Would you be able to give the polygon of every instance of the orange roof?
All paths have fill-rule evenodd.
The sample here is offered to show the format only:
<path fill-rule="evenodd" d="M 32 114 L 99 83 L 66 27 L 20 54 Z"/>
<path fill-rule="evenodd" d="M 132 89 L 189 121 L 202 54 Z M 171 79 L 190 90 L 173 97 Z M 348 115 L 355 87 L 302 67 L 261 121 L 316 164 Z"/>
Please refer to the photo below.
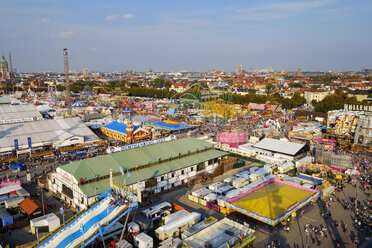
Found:
<path fill-rule="evenodd" d="M 19 204 L 20 208 L 29 215 L 33 213 L 36 209 L 40 208 L 42 204 L 37 200 L 36 199 L 32 200 L 29 198 L 27 198 Z"/>

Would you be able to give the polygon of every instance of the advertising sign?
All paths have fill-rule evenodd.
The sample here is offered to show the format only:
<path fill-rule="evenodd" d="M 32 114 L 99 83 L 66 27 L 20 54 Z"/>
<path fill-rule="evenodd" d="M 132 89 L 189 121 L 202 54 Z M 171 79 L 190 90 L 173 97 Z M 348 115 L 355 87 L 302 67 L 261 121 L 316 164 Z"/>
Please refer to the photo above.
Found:
<path fill-rule="evenodd" d="M 31 137 L 28 137 L 28 147 L 31 148 L 32 148 L 32 144 Z"/>
<path fill-rule="evenodd" d="M 18 150 L 19 149 L 18 140 L 19 139 L 14 139 L 14 142 L 15 150 Z"/>
<path fill-rule="evenodd" d="M 150 145 L 164 142 L 174 140 L 176 139 L 176 136 L 172 135 L 168 137 L 155 140 L 152 140 L 144 142 L 134 144 L 118 147 L 109 147 L 106 151 L 107 153 L 111 153 L 121 151 L 137 148 Z"/>
<path fill-rule="evenodd" d="M 364 105 L 357 105 L 349 104 L 345 104 L 344 106 L 344 110 L 349 111 L 359 111 L 372 112 L 372 106 Z"/>

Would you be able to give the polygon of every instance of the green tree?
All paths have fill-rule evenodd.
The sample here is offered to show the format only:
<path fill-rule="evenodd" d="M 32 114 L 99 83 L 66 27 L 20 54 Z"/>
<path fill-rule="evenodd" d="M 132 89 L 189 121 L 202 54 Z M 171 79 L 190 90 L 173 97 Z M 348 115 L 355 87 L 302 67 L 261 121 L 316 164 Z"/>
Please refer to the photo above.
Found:
<path fill-rule="evenodd" d="M 160 88 L 164 88 L 162 87 L 168 88 L 170 87 L 170 83 L 165 81 L 165 80 L 161 78 L 157 78 L 153 80 L 152 83 L 155 86 L 153 87 Z"/>
<path fill-rule="evenodd" d="M 271 91 L 276 87 L 272 84 L 266 84 L 266 90 L 268 95 L 270 95 Z"/>
<path fill-rule="evenodd" d="M 311 89 L 318 89 L 322 87 L 319 85 L 313 85 L 312 84 Z"/>
<path fill-rule="evenodd" d="M 341 90 L 337 90 L 334 94 L 326 96 L 323 100 L 317 103 L 315 107 L 315 111 L 326 113 L 331 110 L 343 109 L 345 103 L 346 104 L 357 104 L 359 103 L 355 97 L 348 97 L 346 93 Z"/>
<path fill-rule="evenodd" d="M 126 81 L 122 81 L 116 86 L 122 88 L 127 87 L 125 86 L 129 83 Z"/>
<path fill-rule="evenodd" d="M 303 88 L 303 85 L 300 83 L 291 83 L 290 82 L 289 87 L 294 88 Z"/>
<path fill-rule="evenodd" d="M 302 105 L 306 103 L 306 99 L 305 98 L 301 96 L 300 92 L 296 91 L 298 92 L 295 92 L 291 99 L 294 103 L 297 106 L 295 107 Z"/>
<path fill-rule="evenodd" d="M 109 81 L 107 85 L 110 89 L 114 89 L 116 86 L 118 82 L 116 81 Z"/>
<path fill-rule="evenodd" d="M 67 88 L 63 85 L 58 85 L 56 86 L 57 90 L 58 91 L 63 91 Z"/>

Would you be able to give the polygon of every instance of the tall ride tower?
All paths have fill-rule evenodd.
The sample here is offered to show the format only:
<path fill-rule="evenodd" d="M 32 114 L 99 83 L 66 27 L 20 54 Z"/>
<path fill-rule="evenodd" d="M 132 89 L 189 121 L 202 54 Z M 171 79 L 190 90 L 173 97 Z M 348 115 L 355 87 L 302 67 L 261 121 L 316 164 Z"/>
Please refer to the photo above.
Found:
<path fill-rule="evenodd" d="M 12 90 L 14 93 L 14 75 L 12 65 L 11 53 L 9 51 L 9 66 L 10 78 L 10 82 L 12 86 Z"/>
<path fill-rule="evenodd" d="M 65 76 L 66 86 L 66 103 L 68 110 L 68 115 L 71 116 L 71 96 L 70 89 L 69 74 L 68 59 L 68 55 L 67 48 L 65 48 L 63 49 L 64 63 Z"/>

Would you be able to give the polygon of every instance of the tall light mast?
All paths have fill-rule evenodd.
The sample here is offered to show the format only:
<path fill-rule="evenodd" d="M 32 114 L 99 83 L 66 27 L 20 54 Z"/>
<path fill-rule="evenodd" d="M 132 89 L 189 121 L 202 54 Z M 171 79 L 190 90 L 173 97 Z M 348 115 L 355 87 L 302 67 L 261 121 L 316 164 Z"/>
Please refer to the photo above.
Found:
<path fill-rule="evenodd" d="M 14 94 L 14 77 L 12 65 L 11 53 L 9 51 L 9 65 L 10 77 L 10 81 L 12 85 L 13 92 Z"/>
<path fill-rule="evenodd" d="M 68 115 L 71 116 L 71 98 L 70 87 L 69 74 L 68 59 L 68 55 L 67 48 L 64 48 L 63 51 L 64 60 L 64 64 L 66 88 L 66 103 L 68 110 Z"/>

